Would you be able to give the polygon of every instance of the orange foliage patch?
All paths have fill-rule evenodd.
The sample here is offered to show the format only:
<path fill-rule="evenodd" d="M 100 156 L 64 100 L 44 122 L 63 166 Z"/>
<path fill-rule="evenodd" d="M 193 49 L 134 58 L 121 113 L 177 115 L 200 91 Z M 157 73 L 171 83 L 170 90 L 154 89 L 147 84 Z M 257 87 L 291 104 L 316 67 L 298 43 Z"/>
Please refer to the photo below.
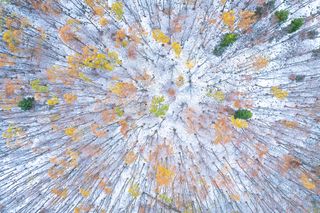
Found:
<path fill-rule="evenodd" d="M 106 137 L 107 133 L 106 132 L 102 130 L 97 130 L 101 127 L 96 123 L 95 123 L 91 125 L 91 130 L 94 135 L 99 138 L 104 137 Z"/>
<path fill-rule="evenodd" d="M 62 169 L 58 169 L 54 167 L 51 167 L 48 171 L 48 176 L 52 179 L 56 179 L 62 176 L 63 176 L 64 172 L 64 169 L 60 168 Z"/>
<path fill-rule="evenodd" d="M 104 14 L 104 8 L 100 6 L 94 6 L 93 9 L 95 15 L 102 17 Z"/>
<path fill-rule="evenodd" d="M 66 103 L 68 104 L 72 104 L 77 100 L 77 96 L 75 95 L 66 93 L 66 94 L 63 95 L 63 97 Z"/>
<path fill-rule="evenodd" d="M 148 158 L 150 162 L 154 165 L 156 165 L 160 158 L 164 157 L 168 157 L 172 155 L 173 153 L 173 148 L 170 144 L 162 143 L 158 145 L 157 145 L 155 149 L 152 149 L 150 153 Z"/>
<path fill-rule="evenodd" d="M 97 145 L 88 145 L 82 148 L 80 148 L 80 150 L 83 156 L 88 157 L 97 157 L 102 154 L 102 148 Z"/>
<path fill-rule="evenodd" d="M 207 121 L 208 121 L 208 117 L 202 114 L 198 114 L 195 110 L 191 108 L 188 108 L 184 110 L 183 114 L 183 118 L 185 122 L 187 127 L 187 131 L 190 133 L 195 133 L 202 129 L 206 129 L 208 124 Z"/>
<path fill-rule="evenodd" d="M 259 70 L 265 68 L 269 63 L 269 61 L 265 58 L 261 56 L 259 57 L 257 57 L 253 63 L 254 68 L 257 70 Z"/>
<path fill-rule="evenodd" d="M 137 46 L 133 43 L 129 45 L 128 48 L 128 58 L 131 59 L 136 59 L 137 55 Z"/>
<path fill-rule="evenodd" d="M 44 13 L 52 15 L 58 15 L 61 13 L 61 9 L 55 4 L 59 3 L 59 0 L 49 0 L 45 1 L 33 0 L 26 0 L 32 5 L 34 9 L 39 10 Z"/>
<path fill-rule="evenodd" d="M 285 155 L 282 160 L 283 160 L 282 163 L 283 161 L 281 168 L 281 172 L 284 173 L 288 172 L 290 169 L 294 169 L 298 168 L 301 164 L 301 161 L 298 159 L 290 155 Z"/>
<path fill-rule="evenodd" d="M 116 117 L 116 113 L 114 109 L 108 109 L 106 110 L 105 110 L 101 113 L 103 121 L 106 123 L 110 123 L 114 121 L 115 121 Z"/>
<path fill-rule="evenodd" d="M 237 99 L 239 100 L 235 100 L 234 103 L 234 107 L 239 109 L 242 108 L 252 108 L 252 101 L 248 100 L 243 100 Z"/>
<path fill-rule="evenodd" d="M 127 97 L 135 95 L 137 89 L 132 83 L 118 82 L 111 88 L 111 92 L 121 97 Z"/>
<path fill-rule="evenodd" d="M 116 47 L 118 48 L 122 46 L 126 46 L 127 44 L 126 40 L 124 40 L 128 37 L 127 36 L 124 29 L 121 29 L 117 31 L 116 34 L 115 39 L 116 43 Z"/>
<path fill-rule="evenodd" d="M 172 20 L 172 26 L 171 31 L 174 33 L 178 33 L 182 31 L 182 26 L 181 22 L 186 18 L 183 16 L 178 16 Z"/>
<path fill-rule="evenodd" d="M 216 121 L 214 125 L 215 132 L 215 136 L 214 143 L 217 144 L 225 144 L 229 142 L 233 139 L 233 135 L 232 130 L 227 121 L 227 119 L 223 119 L 221 118 Z"/>
<path fill-rule="evenodd" d="M 281 124 L 288 128 L 298 128 L 299 124 L 296 122 L 294 121 L 284 120 L 279 121 L 281 122 Z"/>
<path fill-rule="evenodd" d="M 63 42 L 68 43 L 77 39 L 78 39 L 78 38 L 73 27 L 70 25 L 67 24 L 63 26 L 59 29 L 59 33 L 58 31 L 60 37 Z"/>
<path fill-rule="evenodd" d="M 124 159 L 124 162 L 129 165 L 133 163 L 137 158 L 137 155 L 132 151 L 131 151 L 127 153 Z"/>
<path fill-rule="evenodd" d="M 0 67 L 7 66 L 13 66 L 15 63 L 11 57 L 6 54 L 0 54 Z"/>
<path fill-rule="evenodd" d="M 5 83 L 5 94 L 7 98 L 13 95 L 16 89 L 18 89 L 22 86 L 19 86 L 19 81 L 15 80 L 5 80 L 4 85 Z"/>
<path fill-rule="evenodd" d="M 127 136 L 127 132 L 129 128 L 128 129 L 128 124 L 126 120 L 122 120 L 118 122 L 121 128 L 120 127 L 120 131 L 123 136 Z"/>
<path fill-rule="evenodd" d="M 112 194 L 112 188 L 108 187 L 107 184 L 104 180 L 101 180 L 98 186 L 99 188 L 103 190 L 106 194 Z"/>
<path fill-rule="evenodd" d="M 175 97 L 176 93 L 175 89 L 171 88 L 170 87 L 167 91 L 168 96 L 173 97 Z"/>
<path fill-rule="evenodd" d="M 255 12 L 253 11 L 241 11 L 240 14 L 240 20 L 238 24 L 238 26 L 241 30 L 245 30 L 249 29 L 252 24 L 255 23 L 256 19 L 255 18 Z"/>
<path fill-rule="evenodd" d="M 258 154 L 259 158 L 263 158 L 265 154 L 267 154 L 269 149 L 268 148 L 267 146 L 261 143 L 256 145 L 255 146 L 256 151 Z"/>
<path fill-rule="evenodd" d="M 53 188 L 51 191 L 52 193 L 64 199 L 67 198 L 68 194 L 68 190 L 66 189 L 61 189 Z"/>

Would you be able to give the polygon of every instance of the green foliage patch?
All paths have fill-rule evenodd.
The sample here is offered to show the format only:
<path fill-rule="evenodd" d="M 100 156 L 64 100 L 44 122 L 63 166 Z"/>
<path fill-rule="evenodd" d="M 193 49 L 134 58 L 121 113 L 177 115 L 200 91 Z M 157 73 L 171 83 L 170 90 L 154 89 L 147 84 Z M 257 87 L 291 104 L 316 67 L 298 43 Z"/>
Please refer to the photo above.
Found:
<path fill-rule="evenodd" d="M 163 103 L 165 100 L 164 96 L 157 96 L 153 97 L 151 104 L 150 112 L 155 116 L 158 117 L 164 117 L 169 108 L 169 105 Z"/>

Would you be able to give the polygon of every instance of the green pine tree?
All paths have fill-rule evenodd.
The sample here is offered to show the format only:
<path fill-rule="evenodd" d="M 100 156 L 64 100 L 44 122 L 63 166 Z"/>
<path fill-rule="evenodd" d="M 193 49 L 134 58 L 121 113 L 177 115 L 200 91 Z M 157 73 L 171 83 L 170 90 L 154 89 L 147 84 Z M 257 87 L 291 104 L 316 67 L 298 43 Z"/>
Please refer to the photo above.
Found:
<path fill-rule="evenodd" d="M 18 105 L 22 110 L 26 111 L 32 109 L 33 105 L 34 105 L 34 101 L 35 101 L 33 97 L 29 97 L 27 98 L 23 98 L 23 100 L 21 100 L 18 104 Z"/>
<path fill-rule="evenodd" d="M 247 120 L 251 118 L 252 116 L 252 112 L 246 109 L 240 109 L 236 111 L 235 110 L 234 118 L 237 119 L 242 119 Z"/>
<path fill-rule="evenodd" d="M 288 19 L 289 13 L 289 11 L 287 10 L 278 10 L 280 11 L 276 11 L 275 13 L 276 19 L 277 17 L 278 22 L 284 22 Z"/>
<path fill-rule="evenodd" d="M 297 32 L 295 31 L 299 30 L 304 23 L 304 19 L 302 18 L 298 18 L 293 20 L 292 20 L 289 26 L 288 31 L 290 33 Z"/>

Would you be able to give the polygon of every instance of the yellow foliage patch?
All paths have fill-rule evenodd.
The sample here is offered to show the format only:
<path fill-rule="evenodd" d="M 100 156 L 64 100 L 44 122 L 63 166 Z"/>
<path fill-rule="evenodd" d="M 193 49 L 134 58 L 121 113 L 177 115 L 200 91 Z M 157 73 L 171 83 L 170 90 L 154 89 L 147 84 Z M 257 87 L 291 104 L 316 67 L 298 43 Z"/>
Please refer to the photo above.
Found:
<path fill-rule="evenodd" d="M 67 128 L 65 129 L 65 133 L 66 135 L 71 137 L 72 135 L 73 137 L 76 132 L 76 129 L 72 127 Z"/>
<path fill-rule="evenodd" d="M 185 65 L 187 65 L 185 66 L 189 69 L 192 69 L 195 65 L 193 61 L 192 60 L 188 60 Z"/>
<path fill-rule="evenodd" d="M 80 71 L 78 75 L 80 79 L 86 82 L 92 82 L 92 81 L 88 76 L 81 72 Z"/>
<path fill-rule="evenodd" d="M 88 6 L 93 7 L 95 4 L 95 0 L 85 0 L 85 2 Z"/>
<path fill-rule="evenodd" d="M 21 31 L 19 30 L 8 30 L 4 32 L 2 38 L 3 40 L 6 44 L 8 48 L 11 52 L 16 52 L 17 50 L 17 46 L 19 45 L 20 41 Z"/>
<path fill-rule="evenodd" d="M 181 53 L 182 49 L 180 43 L 176 42 L 173 42 L 172 44 L 172 48 L 176 56 L 179 57 Z"/>
<path fill-rule="evenodd" d="M 129 194 L 135 199 L 140 195 L 140 188 L 138 184 L 132 184 L 128 190 Z"/>
<path fill-rule="evenodd" d="M 234 12 L 235 11 L 231 10 L 230 11 L 222 13 L 222 19 L 224 24 L 229 27 L 230 30 L 233 30 L 235 21 L 235 17 Z"/>
<path fill-rule="evenodd" d="M 80 209 L 81 208 L 78 207 L 74 208 L 74 213 L 80 213 Z"/>
<path fill-rule="evenodd" d="M 101 19 L 100 17 L 99 23 L 102 27 L 106 26 L 108 24 L 108 20 L 106 18 L 102 17 Z"/>
<path fill-rule="evenodd" d="M 17 127 L 12 124 L 10 124 L 7 130 L 2 133 L 2 137 L 8 139 L 20 136 L 21 135 L 23 130 L 21 128 Z"/>
<path fill-rule="evenodd" d="M 108 54 L 109 59 L 114 63 L 119 64 L 119 65 L 123 63 L 122 62 L 119 58 L 119 56 L 117 52 L 113 51 L 109 51 Z"/>
<path fill-rule="evenodd" d="M 163 33 L 160 29 L 156 29 L 152 31 L 152 35 L 155 40 L 160 43 L 165 44 L 169 43 L 170 39 L 170 38 Z"/>
<path fill-rule="evenodd" d="M 121 20 L 123 16 L 124 13 L 123 8 L 123 3 L 121 2 L 114 2 L 111 7 L 111 9 L 116 16 L 117 21 L 118 20 Z"/>
<path fill-rule="evenodd" d="M 101 53 L 96 53 L 98 54 L 93 54 L 87 57 L 83 62 L 84 65 L 91 68 L 102 69 L 109 70 L 107 71 L 112 71 L 114 68 L 109 62 L 106 55 Z"/>
<path fill-rule="evenodd" d="M 119 46 L 126 47 L 128 44 L 128 40 L 126 39 L 127 37 L 126 33 L 124 29 L 121 29 L 117 31 L 116 34 L 115 39 L 116 37 L 116 47 L 121 47 Z"/>
<path fill-rule="evenodd" d="M 218 101 L 223 101 L 225 99 L 225 95 L 222 91 L 218 90 L 220 91 L 217 91 L 214 93 L 212 95 L 213 98 Z"/>
<path fill-rule="evenodd" d="M 80 188 L 79 191 L 81 195 L 85 198 L 89 197 L 90 193 L 91 192 L 82 188 Z"/>
<path fill-rule="evenodd" d="M 280 100 L 284 100 L 288 95 L 289 93 L 287 91 L 283 90 L 276 86 L 272 86 L 274 87 L 271 87 L 271 91 L 274 96 L 275 97 Z"/>
<path fill-rule="evenodd" d="M 231 118 L 231 122 L 235 127 L 240 128 L 248 128 L 248 122 L 246 120 L 240 119 L 235 119 L 233 115 Z"/>
<path fill-rule="evenodd" d="M 59 101 L 57 97 L 54 97 L 52 98 L 48 100 L 47 99 L 47 103 L 49 106 L 53 106 L 59 104 Z"/>

